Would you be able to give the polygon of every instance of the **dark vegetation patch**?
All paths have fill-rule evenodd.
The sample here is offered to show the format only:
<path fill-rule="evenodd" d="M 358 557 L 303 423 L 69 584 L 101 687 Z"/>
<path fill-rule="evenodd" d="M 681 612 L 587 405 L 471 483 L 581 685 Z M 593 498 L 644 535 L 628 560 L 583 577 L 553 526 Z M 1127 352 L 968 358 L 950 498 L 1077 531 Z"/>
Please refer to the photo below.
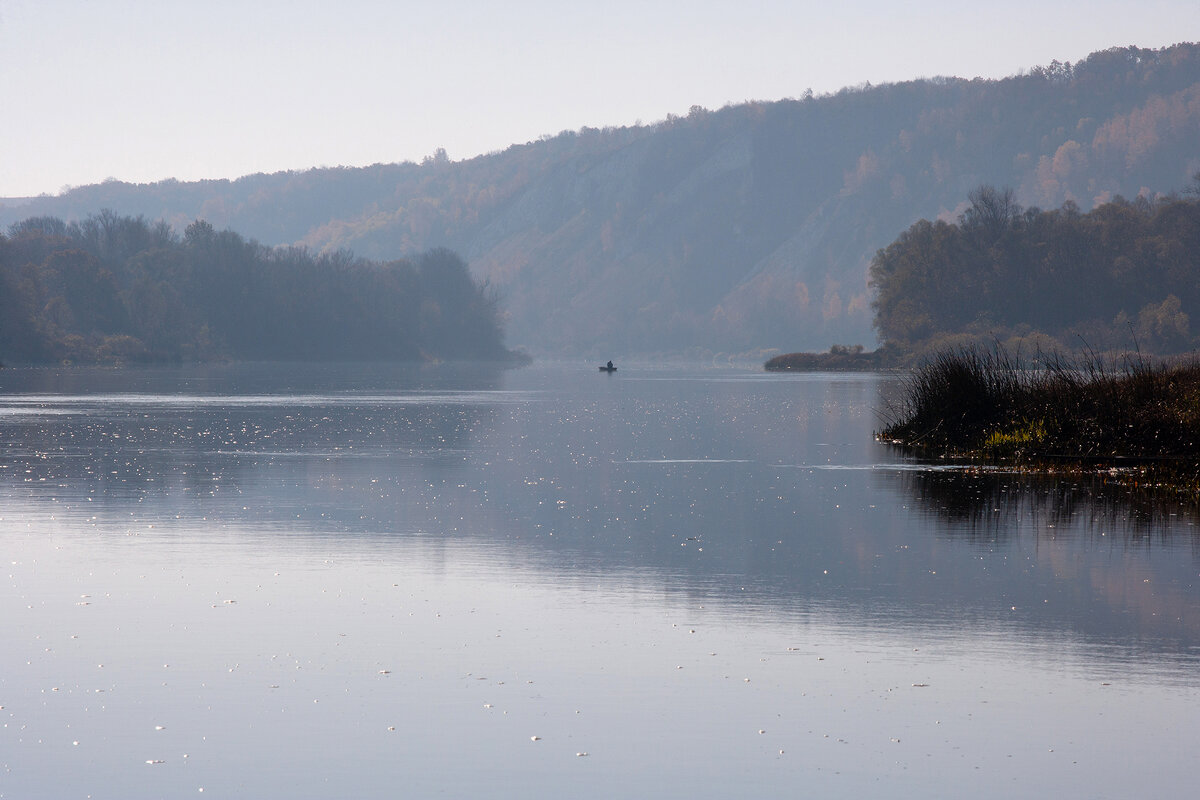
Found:
<path fill-rule="evenodd" d="M 886 367 L 888 360 L 882 351 L 865 351 L 862 345 L 833 345 L 829 351 L 824 353 L 808 352 L 789 353 L 773 357 L 765 363 L 764 368 L 768 371 L 870 371 Z"/>
<path fill-rule="evenodd" d="M 1055 355 L 1034 358 L 1029 364 L 1004 349 L 967 348 L 939 353 L 924 362 L 904 382 L 901 399 L 886 412 L 887 422 L 879 437 L 926 457 L 967 459 L 1038 469 L 1125 470 L 1130 480 L 1158 483 L 1193 492 L 1200 490 L 1200 363 L 1193 359 L 1168 363 L 1133 355 L 1113 363 L 1093 354 L 1077 360 Z"/>

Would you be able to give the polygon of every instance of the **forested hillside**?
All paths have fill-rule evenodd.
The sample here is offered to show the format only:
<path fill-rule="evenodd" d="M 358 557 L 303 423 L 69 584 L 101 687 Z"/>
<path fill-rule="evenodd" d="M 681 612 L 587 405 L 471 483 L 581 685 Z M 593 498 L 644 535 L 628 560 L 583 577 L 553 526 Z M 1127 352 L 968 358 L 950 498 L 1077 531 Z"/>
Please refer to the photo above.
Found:
<path fill-rule="evenodd" d="M 85 362 L 151 362 L 218 359 L 271 360 L 377 359 L 382 360 L 476 359 L 511 363 L 515 356 L 504 348 L 498 307 L 490 292 L 472 279 L 465 263 L 449 250 L 431 250 L 410 261 L 368 262 L 341 251 L 315 256 L 300 248 L 269 248 L 199 220 L 187 226 L 182 238 L 168 224 L 103 212 L 72 224 L 53 217 L 31 218 L 11 226 L 7 236 L 0 234 L 0 359 L 8 363 Z"/>
<path fill-rule="evenodd" d="M 1159 50 L 1115 47 L 1075 64 L 1052 63 L 1003 80 L 940 78 L 852 88 L 830 95 L 755 103 L 692 112 L 651 126 L 570 131 L 478 158 L 453 162 L 441 151 L 424 162 L 249 176 L 240 179 L 131 185 L 111 182 L 0 209 L 0 223 L 35 214 L 77 219 L 102 208 L 164 220 L 179 230 L 198 218 L 271 244 L 303 245 L 320 254 L 348 249 L 366 258 L 382 259 L 444 246 L 461 253 L 504 297 L 510 340 L 539 352 L 597 353 L 826 349 L 831 343 L 873 343 L 869 268 L 874 253 L 919 219 L 957 219 L 969 190 L 982 184 L 1014 187 L 1017 203 L 1049 209 L 1070 200 L 1083 212 L 1116 196 L 1149 198 L 1183 186 L 1200 167 L 1200 45 L 1185 44 Z"/>
<path fill-rule="evenodd" d="M 956 222 L 920 220 L 876 256 L 871 267 L 872 282 L 877 289 L 876 323 L 880 338 L 898 357 L 906 352 L 932 351 L 973 341 L 1001 341 L 1013 352 L 1024 342 L 1028 353 L 1038 347 L 1064 351 L 1085 347 L 1095 350 L 1139 349 L 1158 354 L 1175 354 L 1200 348 L 1200 328 L 1194 322 L 1200 302 L 1200 174 L 1190 195 L 1156 200 L 1115 198 L 1084 214 L 1070 201 L 1056 210 L 1022 209 L 1012 192 L 984 186 L 970 193 L 970 205 Z"/>

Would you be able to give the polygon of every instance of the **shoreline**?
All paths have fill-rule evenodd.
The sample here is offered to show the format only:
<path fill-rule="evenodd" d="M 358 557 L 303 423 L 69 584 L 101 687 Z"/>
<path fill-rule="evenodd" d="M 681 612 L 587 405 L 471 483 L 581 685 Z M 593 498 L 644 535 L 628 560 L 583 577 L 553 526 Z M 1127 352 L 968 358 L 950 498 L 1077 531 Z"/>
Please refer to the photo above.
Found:
<path fill-rule="evenodd" d="M 1056 356 L 1046 360 L 1038 371 L 1023 368 L 1019 361 L 1002 350 L 969 349 L 939 353 L 905 379 L 901 401 L 885 412 L 891 419 L 877 434 L 877 439 L 926 458 L 963 460 L 982 465 L 995 465 L 1026 472 L 1108 475 L 1119 481 L 1200 497 L 1200 361 L 1169 364 L 1139 358 L 1116 366 L 1094 358 L 1078 363 Z"/>

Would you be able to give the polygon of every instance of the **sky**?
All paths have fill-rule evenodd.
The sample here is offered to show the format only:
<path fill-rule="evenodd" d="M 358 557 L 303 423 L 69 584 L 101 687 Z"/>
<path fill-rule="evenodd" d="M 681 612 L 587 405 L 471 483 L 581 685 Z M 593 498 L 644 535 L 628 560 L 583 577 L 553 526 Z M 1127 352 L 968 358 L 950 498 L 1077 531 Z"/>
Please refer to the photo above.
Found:
<path fill-rule="evenodd" d="M 1200 39 L 1200 3 L 1195 0 L 1012 0 L 1008 2 L 857 0 L 819 3 L 806 0 L 586 0 L 431 1 L 326 0 L 0 0 L 0 197 L 32 196 L 113 178 L 134 182 L 220 178 L 311 167 L 418 161 L 441 147 L 455 161 L 568 130 L 655 122 L 698 105 L 712 109 L 749 100 L 774 100 L 854 86 L 944 75 L 997 78 L 1115 46 L 1159 47 Z"/>

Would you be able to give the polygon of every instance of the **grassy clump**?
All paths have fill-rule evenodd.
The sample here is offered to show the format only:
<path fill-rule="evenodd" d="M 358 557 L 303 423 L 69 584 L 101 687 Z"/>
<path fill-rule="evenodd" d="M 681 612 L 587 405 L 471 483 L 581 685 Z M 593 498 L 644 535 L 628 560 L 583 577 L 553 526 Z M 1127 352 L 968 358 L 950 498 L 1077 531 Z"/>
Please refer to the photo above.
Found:
<path fill-rule="evenodd" d="M 983 443 L 982 448 L 985 455 L 995 459 L 1001 459 L 1007 457 L 1017 457 L 1021 454 L 1044 445 L 1047 437 L 1045 421 L 1040 420 L 1030 421 L 1009 430 L 996 430 L 989 434 Z"/>
<path fill-rule="evenodd" d="M 1110 364 L 1095 355 L 1078 362 L 1056 355 L 1027 364 L 1002 349 L 969 348 L 939 353 L 918 367 L 904 384 L 902 400 L 890 410 L 888 423 L 880 432 L 880 437 L 932 456 L 972 457 L 1005 462 L 1072 461 L 1089 465 L 1129 462 L 1170 464 L 1185 471 L 1200 472 L 1200 363 L 1155 363 L 1139 356 Z"/>

